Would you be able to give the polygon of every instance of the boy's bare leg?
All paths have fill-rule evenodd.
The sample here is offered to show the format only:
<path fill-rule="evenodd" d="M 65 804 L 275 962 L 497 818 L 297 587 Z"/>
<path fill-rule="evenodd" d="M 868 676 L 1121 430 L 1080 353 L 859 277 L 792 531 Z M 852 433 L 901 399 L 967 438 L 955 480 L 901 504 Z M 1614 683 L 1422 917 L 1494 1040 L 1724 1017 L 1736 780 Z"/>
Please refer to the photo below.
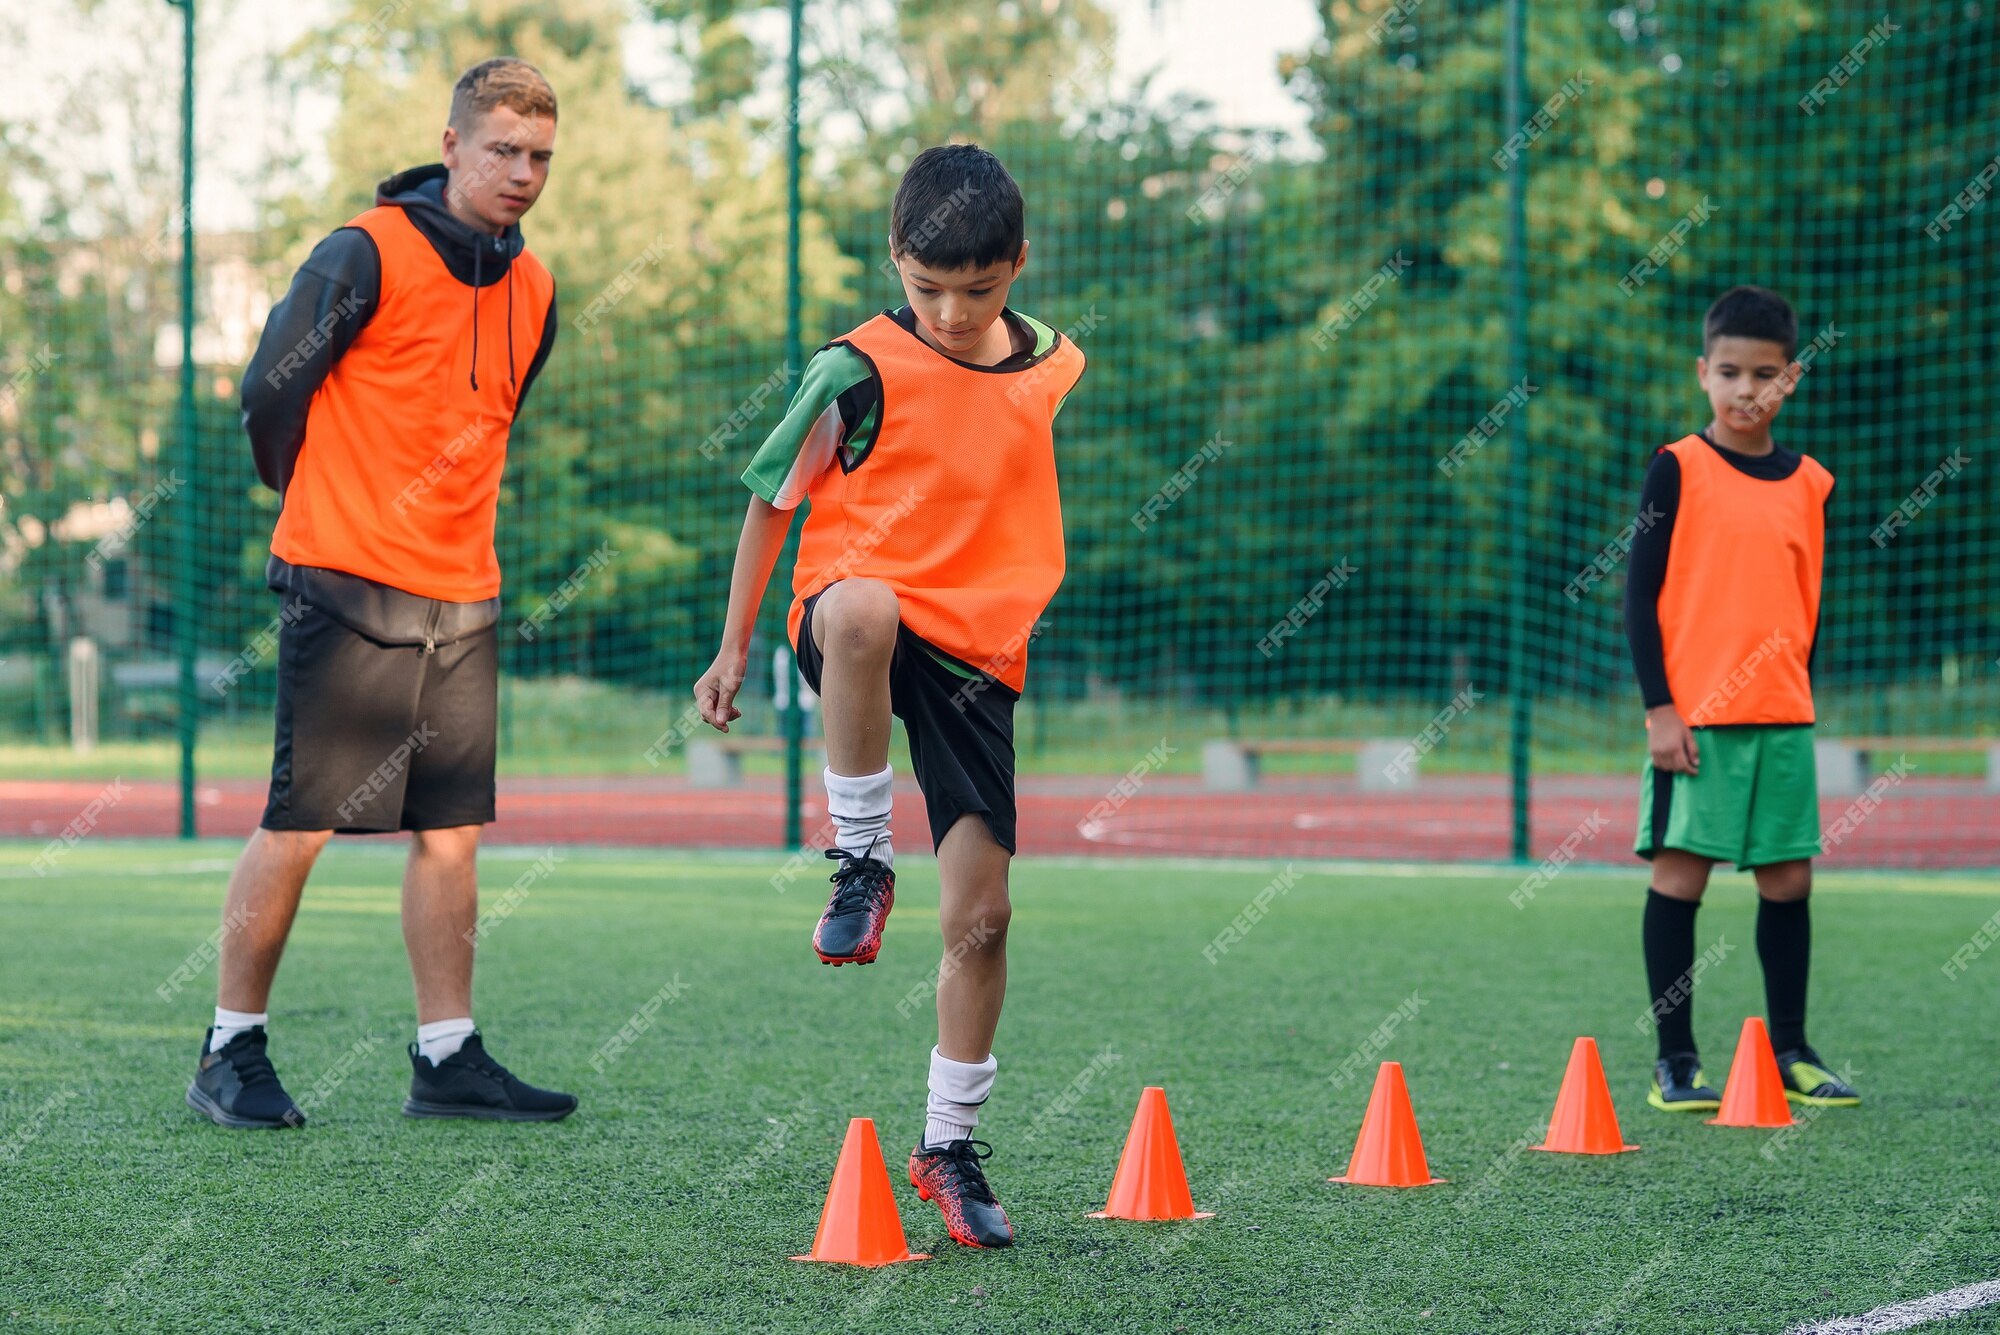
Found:
<path fill-rule="evenodd" d="M 414 979 L 419 1025 L 449 1019 L 470 1018 L 474 947 L 471 935 L 478 919 L 476 858 L 480 825 L 414 831 L 403 881 L 402 904 L 403 933 Z"/>
<path fill-rule="evenodd" d="M 1654 855 L 1652 888 L 1664 896 L 1685 902 L 1698 904 L 1702 900 L 1714 863 L 1713 859 L 1678 849 L 1661 849 Z"/>
<path fill-rule="evenodd" d="M 260 828 L 252 834 L 231 875 L 225 902 L 218 968 L 218 1006 L 226 1010 L 256 1014 L 266 1012 L 269 996 L 308 875 L 332 831 L 278 831 Z"/>
<path fill-rule="evenodd" d="M 956 820 L 939 848 L 940 922 L 945 951 L 937 989 L 940 1052 L 952 1061 L 982 1063 L 989 1057 L 1001 1012 L 1006 982 L 1006 940 L 1011 914 L 1007 875 L 1012 855 L 995 841 L 983 817 L 969 813 Z"/>
<path fill-rule="evenodd" d="M 820 696 L 829 768 L 837 775 L 859 776 L 876 774 L 888 766 L 891 712 L 889 669 L 900 622 L 900 602 L 891 586 L 873 579 L 850 578 L 830 586 L 815 603 L 811 629 L 814 641 L 823 656 Z"/>
<path fill-rule="evenodd" d="M 813 949 L 824 964 L 871 963 L 879 952 L 883 930 L 893 902 L 893 777 L 888 757 L 892 711 L 890 672 L 900 628 L 900 601 L 891 586 L 874 579 L 850 578 L 827 587 L 814 605 L 810 629 L 821 656 L 820 688 L 827 757 L 824 781 L 834 848 L 842 855 L 834 893 L 814 932 Z"/>
<path fill-rule="evenodd" d="M 1810 896 L 1812 880 L 1812 862 L 1808 859 L 1796 859 L 1755 867 L 1753 872 L 1760 899 L 1767 902 L 1790 903 L 1804 900 Z"/>
<path fill-rule="evenodd" d="M 924 1132 L 910 1165 L 911 1179 L 925 1198 L 937 1200 L 951 1236 L 960 1243 L 983 1247 L 1011 1246 L 1012 1227 L 979 1166 L 991 1153 L 970 1143 L 998 1067 L 991 1051 L 1005 990 L 1005 945 L 1011 911 L 1006 884 L 1010 854 L 995 841 L 983 817 L 969 813 L 956 819 L 939 847 L 940 922 L 946 948 L 937 988 L 939 1042 L 932 1055 Z"/>

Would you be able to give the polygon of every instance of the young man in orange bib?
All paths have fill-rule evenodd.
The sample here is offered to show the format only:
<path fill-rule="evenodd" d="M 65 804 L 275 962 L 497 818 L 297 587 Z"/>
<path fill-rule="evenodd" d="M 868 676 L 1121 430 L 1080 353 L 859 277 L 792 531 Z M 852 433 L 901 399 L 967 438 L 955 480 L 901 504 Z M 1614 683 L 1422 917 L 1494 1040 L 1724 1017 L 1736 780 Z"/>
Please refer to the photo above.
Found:
<path fill-rule="evenodd" d="M 1697 977 L 1695 917 L 1715 863 L 1725 859 L 1753 872 L 1759 895 L 1756 944 L 1764 976 L 1770 1035 L 1789 1100 L 1805 1104 L 1852 1107 L 1860 1097 L 1806 1042 L 1805 1025 L 1810 939 L 1811 859 L 1820 852 L 1810 669 L 1819 626 L 1826 508 L 1835 480 L 1822 464 L 1773 442 L 1770 425 L 1800 377 L 1796 315 L 1779 295 L 1757 287 L 1736 287 L 1723 294 L 1707 312 L 1697 374 L 1713 409 L 1707 428 L 1656 451 L 1643 485 L 1624 608 L 1627 632 L 1647 713 L 1650 758 L 1643 782 L 1636 852 L 1654 863 L 1642 935 L 1659 1048 L 1649 1103 L 1664 1111 L 1707 1111 L 1720 1107 L 1720 1095 L 1704 1078 L 1692 1030 L 1691 995 Z"/>
<path fill-rule="evenodd" d="M 938 859 L 945 958 L 936 986 L 939 1039 L 930 1056 L 928 1115 L 908 1170 L 922 1197 L 937 1200 L 953 1239 L 968 1246 L 1009 1246 L 1013 1231 L 981 1168 L 992 1147 L 971 1137 L 997 1072 L 992 1046 L 1004 996 L 1009 864 L 1015 845 L 1013 710 L 1024 682 L 1026 641 L 1063 577 L 1065 560 L 1052 422 L 1085 365 L 1074 343 L 1005 304 L 1027 258 L 1022 194 L 999 161 L 981 148 L 961 145 L 928 149 L 913 161 L 895 194 L 888 247 L 909 304 L 877 316 L 817 351 L 786 416 L 742 475 L 753 493 L 735 561 L 721 650 L 694 690 L 704 721 L 725 732 L 743 679 L 754 618 L 798 503 L 812 502 L 801 536 L 787 626 L 803 676 L 822 697 L 835 890 L 812 938 L 817 958 L 831 965 L 874 961 L 894 898 L 890 716 L 902 718 Z"/>
<path fill-rule="evenodd" d="M 569 1115 L 577 1099 L 522 1083 L 487 1053 L 471 1014 L 480 826 L 494 819 L 500 569 L 493 542 L 509 430 L 557 335 L 555 281 L 526 247 L 518 225 L 546 184 L 556 133 L 556 95 L 539 72 L 521 60 L 496 57 L 467 70 L 455 84 L 441 161 L 382 181 L 372 207 L 317 244 L 268 320 L 243 382 L 244 421 L 261 479 L 282 496 L 266 581 L 286 599 L 279 642 L 274 760 L 266 810 L 229 882 L 215 1016 L 185 1100 L 216 1123 L 231 1128 L 300 1128 L 306 1117 L 282 1087 L 267 1053 L 267 1002 L 307 877 L 332 834 L 411 833 L 401 912 L 418 1009 L 407 1116 L 549 1121 Z"/>

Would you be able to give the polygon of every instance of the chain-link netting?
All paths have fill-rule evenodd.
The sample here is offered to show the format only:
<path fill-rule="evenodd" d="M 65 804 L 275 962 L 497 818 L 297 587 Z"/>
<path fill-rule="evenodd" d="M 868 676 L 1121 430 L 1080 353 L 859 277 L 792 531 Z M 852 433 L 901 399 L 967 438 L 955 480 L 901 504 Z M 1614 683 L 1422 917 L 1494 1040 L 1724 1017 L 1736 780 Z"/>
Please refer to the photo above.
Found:
<path fill-rule="evenodd" d="M 576 5 L 545 21 L 538 5 L 411 3 L 353 5 L 286 59 L 337 97 L 325 191 L 273 201 L 255 230 L 201 233 L 196 430 L 191 448 L 174 438 L 172 219 L 107 236 L 21 188 L 33 165 L 17 160 L 0 217 L 0 444 L 8 486 L 0 530 L 0 739 L 14 780 L 65 774 L 172 778 L 176 628 L 192 619 L 202 782 L 251 789 L 269 766 L 278 602 L 261 580 L 278 498 L 259 486 L 237 412 L 238 378 L 265 308 L 318 237 L 370 204 L 376 179 L 436 157 L 437 126 L 456 71 L 499 48 L 536 61 L 563 97 L 556 171 L 525 232 L 562 289 L 562 336 L 513 433 L 499 515 L 504 588 L 501 774 L 522 803 L 679 800 L 688 687 L 714 655 L 746 492 L 737 476 L 792 395 L 785 327 L 787 210 L 798 208 L 804 352 L 901 299 L 884 261 L 888 197 L 920 146 L 971 137 L 999 154 L 1025 190 L 1032 257 L 1013 304 L 1074 338 L 1091 365 L 1058 421 L 1069 576 L 1034 636 L 1018 735 L 1024 792 L 1073 793 L 1049 825 L 1119 850 L 1622 857 L 1646 748 L 1620 607 L 1641 479 L 1651 452 L 1708 421 L 1693 367 L 1706 305 L 1733 283 L 1770 285 L 1796 305 L 1807 370 L 1773 434 L 1834 472 L 1816 675 L 1823 810 L 1861 860 L 1911 864 L 2000 861 L 2000 553 L 1988 437 L 2000 381 L 1999 29 L 1978 5 L 1523 5 L 1525 62 L 1509 103 L 1510 8 L 1464 0 L 1322 3 L 1318 38 L 1261 68 L 1306 114 L 1304 135 L 1244 124 L 1114 78 L 1112 18 L 1088 4 L 1005 6 L 968 32 L 955 5 L 806 6 L 799 198 L 787 194 L 782 9 Z M 771 736 L 788 563 L 765 601 L 741 730 Z M 639 81 L 624 63 L 636 27 L 673 47 L 685 77 Z M 1077 822 L 1110 780 L 1139 768 L 1153 801 Z M 740 792 L 768 797 L 780 760 L 750 750 Z M 84 705 L 73 645 L 92 641 L 96 697 Z M 95 711 L 96 753 L 69 745 L 78 708 Z M 176 563 L 177 525 L 194 526 L 197 568 Z M 715 838 L 778 838 L 764 815 L 749 833 L 709 824 Z"/>

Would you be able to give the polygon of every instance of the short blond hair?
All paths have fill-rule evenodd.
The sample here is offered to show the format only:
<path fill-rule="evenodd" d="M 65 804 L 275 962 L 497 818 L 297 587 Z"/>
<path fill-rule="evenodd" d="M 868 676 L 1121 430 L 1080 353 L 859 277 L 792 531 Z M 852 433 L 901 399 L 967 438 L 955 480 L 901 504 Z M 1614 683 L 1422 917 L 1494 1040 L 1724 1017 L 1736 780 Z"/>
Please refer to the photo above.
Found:
<path fill-rule="evenodd" d="M 479 119 L 497 107 L 504 106 L 525 117 L 547 116 L 552 122 L 557 116 L 557 99 L 552 87 L 537 68 L 519 58 L 497 57 L 482 62 L 465 71 L 454 87 L 448 123 L 463 133 L 469 132 Z"/>

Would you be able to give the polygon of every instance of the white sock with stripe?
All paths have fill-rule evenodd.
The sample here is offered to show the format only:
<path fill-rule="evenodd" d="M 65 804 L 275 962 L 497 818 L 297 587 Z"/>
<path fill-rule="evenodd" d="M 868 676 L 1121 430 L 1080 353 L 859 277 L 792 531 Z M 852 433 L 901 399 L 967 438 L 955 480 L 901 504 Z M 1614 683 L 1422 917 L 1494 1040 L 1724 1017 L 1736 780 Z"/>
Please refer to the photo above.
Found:
<path fill-rule="evenodd" d="M 955 1140 L 968 1139 L 978 1123 L 978 1110 L 990 1094 L 997 1070 L 997 1058 L 990 1054 L 980 1063 L 965 1063 L 946 1058 L 935 1046 L 931 1055 L 926 1126 L 922 1143 L 929 1148 L 937 1148 Z"/>
<path fill-rule="evenodd" d="M 893 865 L 893 850 L 890 838 L 889 822 L 892 810 L 893 768 L 886 765 L 879 773 L 862 776 L 837 775 L 829 767 L 823 770 L 829 817 L 835 828 L 835 846 L 851 857 L 869 857 L 888 865 Z"/>

